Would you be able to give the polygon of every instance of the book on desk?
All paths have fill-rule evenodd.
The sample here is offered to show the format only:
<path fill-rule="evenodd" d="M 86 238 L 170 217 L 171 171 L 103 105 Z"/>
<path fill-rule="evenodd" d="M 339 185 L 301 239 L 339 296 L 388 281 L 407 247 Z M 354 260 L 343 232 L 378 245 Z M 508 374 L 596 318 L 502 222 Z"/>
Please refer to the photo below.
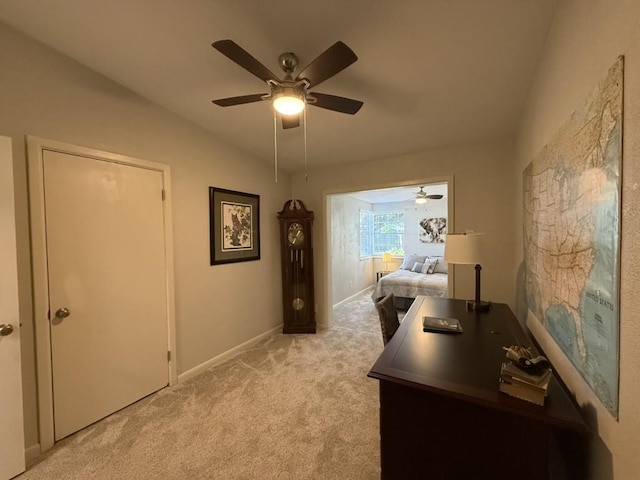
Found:
<path fill-rule="evenodd" d="M 422 316 L 423 331 L 447 333 L 462 333 L 463 330 L 462 326 L 458 320 L 454 318 L 450 318 L 429 316 Z"/>
<path fill-rule="evenodd" d="M 549 383 L 551 378 L 552 372 L 550 368 L 544 370 L 539 372 L 528 372 L 517 366 L 511 361 L 502 363 L 499 381 L 499 390 L 511 396 L 539 405 L 543 406 L 548 393 Z"/>

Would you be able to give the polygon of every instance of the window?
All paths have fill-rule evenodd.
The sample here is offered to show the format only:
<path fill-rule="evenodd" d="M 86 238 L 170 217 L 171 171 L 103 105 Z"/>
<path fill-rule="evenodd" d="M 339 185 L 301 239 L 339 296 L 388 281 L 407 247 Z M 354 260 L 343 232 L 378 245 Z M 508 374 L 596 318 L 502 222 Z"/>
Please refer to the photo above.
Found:
<path fill-rule="evenodd" d="M 386 252 L 389 252 L 396 255 L 404 255 L 404 212 L 400 211 L 382 211 L 373 213 L 373 256 L 379 256 Z"/>
<path fill-rule="evenodd" d="M 368 258 L 372 256 L 381 256 L 384 252 L 389 252 L 395 255 L 404 255 L 404 212 L 400 211 L 382 211 L 376 212 L 360 210 L 360 258 Z"/>
<path fill-rule="evenodd" d="M 373 212 L 364 210 L 360 210 L 360 258 L 370 258 L 373 254 Z"/>

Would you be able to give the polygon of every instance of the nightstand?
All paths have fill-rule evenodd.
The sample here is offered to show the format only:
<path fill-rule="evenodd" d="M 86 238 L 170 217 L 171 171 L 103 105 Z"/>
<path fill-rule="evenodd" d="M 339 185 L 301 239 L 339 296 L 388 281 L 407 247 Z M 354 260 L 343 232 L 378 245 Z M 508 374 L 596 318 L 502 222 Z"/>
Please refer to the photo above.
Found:
<path fill-rule="evenodd" d="M 376 281 L 378 281 L 384 276 L 392 272 L 388 271 L 379 271 L 377 272 L 376 273 Z"/>

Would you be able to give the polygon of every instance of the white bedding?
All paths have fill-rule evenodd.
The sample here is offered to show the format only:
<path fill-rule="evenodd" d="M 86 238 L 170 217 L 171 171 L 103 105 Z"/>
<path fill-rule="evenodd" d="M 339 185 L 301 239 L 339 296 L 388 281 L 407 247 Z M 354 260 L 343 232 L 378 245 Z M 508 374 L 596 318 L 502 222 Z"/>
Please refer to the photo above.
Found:
<path fill-rule="evenodd" d="M 446 297 L 448 284 L 447 280 L 448 276 L 446 273 L 440 273 L 426 274 L 418 273 L 407 270 L 399 269 L 380 278 L 372 295 L 372 299 L 376 301 L 392 292 L 396 297 L 409 298 L 415 298 L 419 295 L 423 295 L 437 297 Z"/>

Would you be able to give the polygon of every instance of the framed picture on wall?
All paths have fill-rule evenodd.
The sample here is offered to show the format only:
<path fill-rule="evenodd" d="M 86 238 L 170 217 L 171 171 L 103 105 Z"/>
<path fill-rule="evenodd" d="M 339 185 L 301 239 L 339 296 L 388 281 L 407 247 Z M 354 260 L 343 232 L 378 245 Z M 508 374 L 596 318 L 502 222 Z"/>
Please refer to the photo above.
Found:
<path fill-rule="evenodd" d="M 419 236 L 422 243 L 444 243 L 446 237 L 447 219 L 443 217 L 438 217 L 434 218 L 423 218 L 419 223 L 421 228 Z"/>
<path fill-rule="evenodd" d="M 257 260 L 260 260 L 259 195 L 252 194 L 213 187 L 209 187 L 210 242 L 210 265 Z"/>

